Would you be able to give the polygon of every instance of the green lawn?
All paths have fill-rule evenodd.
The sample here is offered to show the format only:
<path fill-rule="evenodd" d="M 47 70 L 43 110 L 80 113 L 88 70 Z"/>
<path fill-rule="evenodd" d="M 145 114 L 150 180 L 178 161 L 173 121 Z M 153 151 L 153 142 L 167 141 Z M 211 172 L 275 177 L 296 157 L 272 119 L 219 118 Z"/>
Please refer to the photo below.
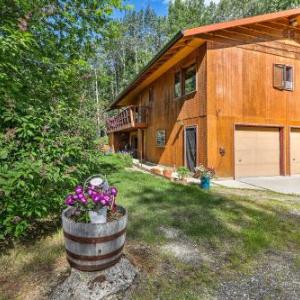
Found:
<path fill-rule="evenodd" d="M 288 252 L 293 254 L 295 267 L 299 269 L 300 263 L 300 242 L 299 217 L 290 211 L 300 211 L 300 198 L 282 195 L 265 191 L 235 190 L 216 187 L 209 192 L 203 192 L 196 186 L 189 186 L 173 183 L 162 178 L 136 171 L 113 168 L 110 164 L 112 158 L 108 158 L 101 173 L 107 173 L 110 183 L 119 188 L 118 203 L 128 208 L 129 214 L 128 241 L 125 251 L 128 256 L 142 271 L 137 285 L 131 293 L 131 299 L 203 299 L 213 294 L 219 283 L 225 280 L 237 278 L 241 273 L 246 274 L 250 273 L 272 253 L 283 253 Z M 15 249 L 0 257 L 0 264 L 3 270 L 0 276 L 0 295 L 2 291 L 3 299 L 10 298 L 26 299 L 25 295 L 32 299 L 37 295 L 45 294 L 51 289 L 51 285 L 68 271 L 64 256 L 62 236 L 59 230 L 57 233 L 41 239 L 29 246 L 17 245 Z M 192 245 L 202 255 L 201 263 L 196 265 L 185 263 L 172 254 L 162 250 L 165 246 L 179 241 Z M 170 240 L 161 233 L 160 227 L 176 229 L 180 232 L 182 238 Z"/>

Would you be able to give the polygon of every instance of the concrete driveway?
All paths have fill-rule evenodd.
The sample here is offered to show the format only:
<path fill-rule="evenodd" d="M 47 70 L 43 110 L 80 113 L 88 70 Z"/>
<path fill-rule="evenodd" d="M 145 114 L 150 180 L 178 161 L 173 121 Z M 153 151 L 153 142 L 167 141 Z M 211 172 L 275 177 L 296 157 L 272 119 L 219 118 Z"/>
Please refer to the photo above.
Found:
<path fill-rule="evenodd" d="M 300 175 L 297 175 L 293 176 L 288 176 L 282 177 L 284 176 L 272 177 L 257 177 L 245 178 L 237 179 L 239 182 L 250 185 L 255 187 L 262 188 L 285 194 L 295 194 L 300 195 Z"/>

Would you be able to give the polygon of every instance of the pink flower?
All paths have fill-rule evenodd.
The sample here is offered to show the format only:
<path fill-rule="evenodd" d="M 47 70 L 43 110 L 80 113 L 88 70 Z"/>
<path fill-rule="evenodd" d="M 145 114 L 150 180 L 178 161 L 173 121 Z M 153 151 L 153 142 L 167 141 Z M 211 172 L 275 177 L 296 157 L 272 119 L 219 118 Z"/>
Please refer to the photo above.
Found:
<path fill-rule="evenodd" d="M 84 197 L 86 196 L 82 193 L 78 194 L 77 193 L 79 200 L 86 198 Z"/>
<path fill-rule="evenodd" d="M 94 195 L 95 191 L 93 189 L 89 188 L 88 191 L 88 195 L 92 197 Z"/>
<path fill-rule="evenodd" d="M 65 200 L 65 204 L 69 206 L 70 206 L 74 205 L 74 201 L 75 202 L 73 198 L 73 194 L 72 196 L 71 194 L 67 196 Z"/>
<path fill-rule="evenodd" d="M 75 188 L 75 192 L 78 194 L 82 194 L 83 192 L 83 187 L 82 186 L 78 186 Z"/>
<path fill-rule="evenodd" d="M 109 205 L 111 201 L 111 197 L 108 195 L 106 193 L 103 197 L 103 203 L 104 201 L 103 205 Z"/>
<path fill-rule="evenodd" d="M 84 197 L 82 198 L 80 198 L 80 202 L 83 204 L 87 204 L 88 202 L 88 200 Z"/>
<path fill-rule="evenodd" d="M 115 187 L 111 187 L 109 190 L 110 194 L 113 196 L 117 196 L 118 192 L 117 188 Z"/>
<path fill-rule="evenodd" d="M 93 198 L 93 200 L 95 203 L 99 203 L 97 202 L 101 201 L 101 197 L 99 195 L 95 195 Z"/>

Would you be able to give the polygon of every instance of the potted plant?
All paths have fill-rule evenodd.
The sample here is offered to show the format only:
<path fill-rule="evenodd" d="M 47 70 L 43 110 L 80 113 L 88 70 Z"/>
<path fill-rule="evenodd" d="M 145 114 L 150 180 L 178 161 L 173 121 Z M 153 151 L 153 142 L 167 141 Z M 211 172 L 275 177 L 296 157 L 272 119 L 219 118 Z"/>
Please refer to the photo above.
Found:
<path fill-rule="evenodd" d="M 187 178 L 190 173 L 189 169 L 187 167 L 181 166 L 183 167 L 179 167 L 176 172 L 177 172 L 179 179 L 183 181 L 187 181 Z"/>
<path fill-rule="evenodd" d="M 127 213 L 124 208 L 116 204 L 116 199 L 118 192 L 115 187 L 110 187 L 105 177 L 98 175 L 89 178 L 83 186 L 76 186 L 74 193 L 67 196 L 65 202 L 68 208 L 63 211 L 62 216 L 63 229 L 68 262 L 73 267 L 82 271 L 99 271 L 110 267 L 119 261 L 125 241 L 127 221 Z"/>
<path fill-rule="evenodd" d="M 173 173 L 173 169 L 171 168 L 164 168 L 163 173 L 164 177 L 169 178 L 171 178 Z"/>
<path fill-rule="evenodd" d="M 200 178 L 200 186 L 201 188 L 206 190 L 210 189 L 211 183 L 211 179 L 215 176 L 215 172 L 214 168 L 210 167 L 205 167 L 205 166 L 201 164 L 195 168 L 195 178 Z"/>

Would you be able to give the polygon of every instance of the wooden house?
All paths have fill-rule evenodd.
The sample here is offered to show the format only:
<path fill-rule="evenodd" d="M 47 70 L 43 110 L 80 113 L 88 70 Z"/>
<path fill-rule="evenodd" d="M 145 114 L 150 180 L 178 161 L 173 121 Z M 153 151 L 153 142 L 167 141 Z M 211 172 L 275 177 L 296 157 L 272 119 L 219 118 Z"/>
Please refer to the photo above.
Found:
<path fill-rule="evenodd" d="M 219 177 L 231 177 L 270 176 L 300 174 L 300 8 L 195 28 L 180 32 L 163 48 L 111 105 L 111 109 L 119 109 L 119 113 L 106 121 L 111 146 L 117 151 L 132 149 L 138 157 L 147 161 L 168 166 L 188 166 L 191 170 L 200 163 L 214 167 Z"/>

